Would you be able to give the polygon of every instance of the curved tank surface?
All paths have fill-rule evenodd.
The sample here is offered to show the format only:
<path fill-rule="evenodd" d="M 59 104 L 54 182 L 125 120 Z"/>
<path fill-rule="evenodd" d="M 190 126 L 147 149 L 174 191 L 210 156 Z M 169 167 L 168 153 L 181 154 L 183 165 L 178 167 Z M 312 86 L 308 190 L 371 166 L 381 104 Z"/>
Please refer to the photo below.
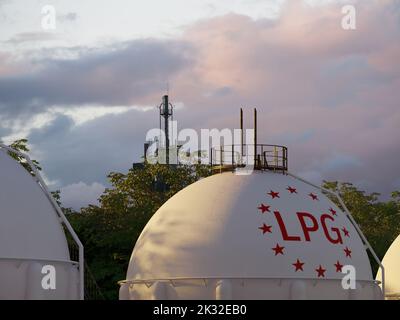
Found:
<path fill-rule="evenodd" d="M 387 299 L 400 300 L 400 234 L 391 245 L 383 258 L 382 263 L 385 269 L 385 276 L 386 292 L 385 294 Z M 381 282 L 382 276 L 381 270 L 379 270 L 376 279 Z"/>
<path fill-rule="evenodd" d="M 126 279 L 120 282 L 120 299 L 336 299 L 382 299 L 381 290 L 373 278 L 370 263 L 362 240 L 348 217 L 317 188 L 291 175 L 266 171 L 256 171 L 249 175 L 240 175 L 229 172 L 214 175 L 192 184 L 176 194 L 157 211 L 145 227 L 136 244 L 131 257 Z M 348 265 L 353 266 L 356 273 L 356 290 L 346 290 L 342 286 L 343 272 Z"/>
<path fill-rule="evenodd" d="M 45 192 L 35 179 L 23 167 L 7 154 L 7 149 L 0 149 L 0 299 L 79 299 L 79 273 L 77 263 L 71 261 L 66 237 L 60 219 L 53 205 L 47 197 Z"/>

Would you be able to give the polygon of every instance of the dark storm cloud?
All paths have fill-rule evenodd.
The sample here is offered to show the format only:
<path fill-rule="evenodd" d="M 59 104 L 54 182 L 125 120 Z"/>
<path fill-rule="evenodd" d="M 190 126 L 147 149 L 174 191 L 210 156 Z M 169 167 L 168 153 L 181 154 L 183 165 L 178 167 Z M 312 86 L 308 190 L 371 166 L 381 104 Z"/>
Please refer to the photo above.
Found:
<path fill-rule="evenodd" d="M 185 43 L 174 41 L 136 40 L 125 44 L 114 50 L 95 51 L 87 53 L 74 60 L 50 60 L 42 61 L 36 71 L 10 76 L 0 76 L 0 111 L 3 116 L 10 116 L 43 111 L 52 105 L 72 105 L 90 104 L 113 105 L 129 105 L 142 99 L 153 92 L 165 87 L 168 78 L 187 64 L 188 60 L 185 54 L 189 48 Z"/>

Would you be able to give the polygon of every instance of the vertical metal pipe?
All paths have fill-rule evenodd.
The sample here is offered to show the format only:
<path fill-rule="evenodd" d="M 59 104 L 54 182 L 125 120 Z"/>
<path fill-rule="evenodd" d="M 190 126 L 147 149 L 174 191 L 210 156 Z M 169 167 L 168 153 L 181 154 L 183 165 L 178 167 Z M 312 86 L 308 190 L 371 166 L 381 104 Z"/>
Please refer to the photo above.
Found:
<path fill-rule="evenodd" d="M 223 159 L 223 148 L 224 147 L 220 146 L 220 173 L 222 173 Z"/>
<path fill-rule="evenodd" d="M 244 109 L 240 108 L 240 128 L 241 132 L 240 130 L 241 136 L 241 157 L 243 157 L 243 150 L 244 146 L 243 148 L 244 143 L 243 130 L 243 110 Z"/>
<path fill-rule="evenodd" d="M 257 110 L 258 109 L 254 108 L 254 169 L 258 168 L 257 167 Z"/>
<path fill-rule="evenodd" d="M 261 164 L 260 164 L 263 169 L 265 169 L 265 165 L 264 152 L 263 145 L 261 145 L 261 153 L 260 151 L 261 159 Z"/>
<path fill-rule="evenodd" d="M 151 144 L 147 142 L 145 143 L 144 144 L 144 162 L 147 162 L 147 152 L 150 145 Z"/>
<path fill-rule="evenodd" d="M 288 170 L 288 150 L 289 149 L 285 148 L 285 157 L 286 161 L 285 159 L 286 170 Z"/>
<path fill-rule="evenodd" d="M 163 103 L 164 123 L 165 135 L 166 143 L 165 141 L 166 155 L 166 164 L 169 165 L 169 109 L 169 102 L 168 95 L 164 95 L 163 98 Z"/>

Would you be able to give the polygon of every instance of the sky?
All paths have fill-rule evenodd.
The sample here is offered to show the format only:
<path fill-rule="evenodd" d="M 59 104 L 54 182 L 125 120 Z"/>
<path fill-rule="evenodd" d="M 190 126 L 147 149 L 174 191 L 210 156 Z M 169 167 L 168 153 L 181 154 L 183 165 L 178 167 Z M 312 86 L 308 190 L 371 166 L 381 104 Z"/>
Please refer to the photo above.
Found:
<path fill-rule="evenodd" d="M 177 106 L 175 116 L 180 128 L 237 128 L 239 108 L 244 106 L 246 127 L 251 127 L 251 109 L 257 106 L 259 122 L 259 142 L 287 145 L 289 149 L 289 166 L 291 171 L 317 184 L 325 180 L 347 181 L 368 192 L 381 192 L 384 198 L 400 188 L 400 0 L 351 0 L 345 1 L 323 0 L 219 0 L 75 1 L 44 1 L 0 0 L 0 138 L 5 144 L 20 138 L 29 138 L 31 157 L 40 161 L 45 179 L 52 190 L 60 189 L 64 206 L 78 208 L 95 202 L 107 185 L 107 173 L 114 171 L 127 172 L 132 163 L 140 160 L 147 130 L 158 126 L 157 106 L 168 87 L 171 100 Z M 355 29 L 346 30 L 342 26 L 344 5 L 353 5 L 356 15 Z M 43 8 L 46 4 L 55 9 L 55 29 L 43 28 Z"/>

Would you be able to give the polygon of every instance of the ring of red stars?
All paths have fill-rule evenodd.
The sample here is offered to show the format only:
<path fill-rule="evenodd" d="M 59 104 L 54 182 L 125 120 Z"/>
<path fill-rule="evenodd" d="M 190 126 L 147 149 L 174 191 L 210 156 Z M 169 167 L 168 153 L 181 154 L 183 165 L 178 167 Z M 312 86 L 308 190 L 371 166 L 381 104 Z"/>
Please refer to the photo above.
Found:
<path fill-rule="evenodd" d="M 298 257 L 297 260 L 292 264 L 295 272 L 304 271 L 303 267 L 306 262 L 302 262 Z M 274 252 L 274 256 L 284 255 L 285 246 L 281 246 L 277 243 L 275 247 L 271 248 Z M 318 278 L 324 278 L 326 270 L 321 264 L 315 269 Z M 261 212 L 263 214 L 271 212 L 271 206 L 261 203 L 258 208 Z M 272 226 L 263 223 L 263 225 L 259 227 L 263 234 L 271 233 Z M 276 198 L 280 198 L 279 192 L 273 190 L 269 190 L 271 191 L 266 194 L 271 197 L 271 201 Z M 334 265 L 336 272 L 342 272 L 343 264 L 342 265 L 338 259 Z M 291 194 L 298 194 L 296 187 L 289 186 L 285 189 Z M 346 246 L 343 250 L 347 258 L 351 258 L 352 251 Z M 311 192 L 307 195 L 314 201 L 319 201 L 318 197 L 319 196 Z M 349 232 L 344 226 L 341 230 L 345 237 L 350 237 Z M 330 207 L 329 211 L 333 217 L 337 216 L 337 211 Z"/>

